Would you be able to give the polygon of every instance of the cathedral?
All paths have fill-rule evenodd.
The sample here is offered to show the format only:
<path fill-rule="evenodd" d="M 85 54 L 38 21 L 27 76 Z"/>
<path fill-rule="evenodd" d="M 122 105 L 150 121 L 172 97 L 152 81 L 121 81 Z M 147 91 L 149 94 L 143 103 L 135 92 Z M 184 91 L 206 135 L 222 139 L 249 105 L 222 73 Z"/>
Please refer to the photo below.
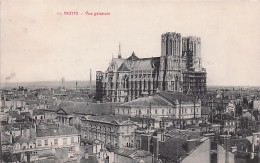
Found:
<path fill-rule="evenodd" d="M 157 91 L 181 92 L 196 97 L 203 96 L 206 92 L 206 69 L 202 68 L 201 47 L 201 38 L 190 36 L 186 37 L 182 37 L 180 33 L 168 32 L 161 35 L 161 57 L 140 58 L 133 52 L 129 58 L 122 58 L 120 46 L 117 58 L 113 58 L 109 64 L 109 66 L 105 72 L 99 71 L 96 72 L 96 86 L 97 100 L 103 102 L 107 101 L 112 102 L 125 102 L 133 100 L 143 96 L 144 94 L 151 95 Z"/>

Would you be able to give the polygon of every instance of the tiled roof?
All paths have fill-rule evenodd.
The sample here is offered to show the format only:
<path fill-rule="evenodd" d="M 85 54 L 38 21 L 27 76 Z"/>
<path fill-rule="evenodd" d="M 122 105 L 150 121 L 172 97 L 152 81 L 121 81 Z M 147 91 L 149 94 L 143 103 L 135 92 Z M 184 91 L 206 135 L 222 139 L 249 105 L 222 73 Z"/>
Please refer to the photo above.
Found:
<path fill-rule="evenodd" d="M 138 106 L 143 107 L 158 106 L 173 106 L 170 103 L 157 96 L 150 96 L 148 97 L 142 97 L 129 102 L 127 102 L 123 104 L 120 105 L 122 106 Z"/>
<path fill-rule="evenodd" d="M 17 119 L 22 116 L 20 114 L 19 115 L 17 111 L 9 111 L 8 113 L 10 114 L 8 115 L 14 118 L 18 118 Z"/>
<path fill-rule="evenodd" d="M 63 101 L 56 107 L 49 108 L 46 110 L 53 111 L 57 111 L 61 108 L 62 109 L 68 114 L 74 114 L 91 115 L 105 115 L 112 114 L 115 106 L 120 104 L 122 103 L 103 103 L 97 104 L 99 103 L 81 102 L 75 102 L 67 101 Z"/>
<path fill-rule="evenodd" d="M 160 58 L 161 57 L 153 57 L 151 58 L 145 58 L 133 60 L 127 60 L 123 63 L 126 65 L 129 70 L 150 70 L 154 68 L 158 69 L 159 68 Z"/>
<path fill-rule="evenodd" d="M 195 100 L 192 97 L 188 96 L 183 93 L 179 92 L 173 92 L 159 91 L 157 94 L 162 97 L 175 104 L 176 100 L 179 100 L 177 101 L 181 100 L 183 102 L 192 102 Z"/>
<path fill-rule="evenodd" d="M 126 59 L 129 60 L 135 60 L 140 59 L 135 55 L 134 51 L 131 56 L 128 58 Z"/>
<path fill-rule="evenodd" d="M 123 63 L 119 68 L 118 71 L 130 71 L 128 67 Z"/>
<path fill-rule="evenodd" d="M 211 113 L 210 108 L 206 107 L 202 107 L 201 110 L 201 114 L 204 115 L 209 115 Z"/>
<path fill-rule="evenodd" d="M 138 149 L 130 149 L 122 148 L 117 150 L 116 149 L 115 153 L 118 154 L 129 157 L 134 158 L 145 158 L 152 155 L 151 154 L 150 152 Z"/>
<path fill-rule="evenodd" d="M 247 149 L 249 149 L 250 151 L 251 147 L 251 142 L 247 139 L 232 139 L 231 138 L 230 143 L 231 148 L 233 146 L 237 146 L 237 150 L 240 151 L 241 151 L 246 148 Z"/>
<path fill-rule="evenodd" d="M 164 142 L 160 142 L 159 149 L 159 154 L 164 157 L 169 158 L 171 160 L 176 161 L 180 159 L 181 158 L 185 158 L 187 155 L 187 153 L 185 149 L 184 148 L 186 141 L 185 139 L 181 138 L 170 138 Z"/>
<path fill-rule="evenodd" d="M 33 110 L 33 116 L 40 115 L 44 115 L 45 114 L 45 110 L 43 109 L 37 109 Z"/>
<path fill-rule="evenodd" d="M 228 114 L 224 114 L 220 115 L 222 114 L 216 114 L 218 115 L 214 115 L 213 119 L 214 117 L 214 120 L 222 120 L 220 119 L 225 120 L 233 120 L 237 119 L 232 116 Z"/>
<path fill-rule="evenodd" d="M 109 123 L 117 122 L 115 123 L 119 124 L 128 120 L 130 120 L 129 117 L 121 115 L 116 115 L 118 116 L 112 115 L 103 115 L 101 116 L 91 116 L 86 119 L 89 120 L 102 122 Z"/>
<path fill-rule="evenodd" d="M 78 130 L 75 127 L 63 125 L 56 126 L 58 127 L 53 127 L 53 125 L 49 126 L 50 125 L 40 124 L 42 125 L 37 126 L 37 131 L 36 133 L 37 137 L 53 136 L 66 135 L 72 135 L 79 134 Z"/>
<path fill-rule="evenodd" d="M 196 139 L 200 139 L 203 137 L 201 137 L 199 132 L 194 132 L 186 131 L 188 132 L 174 131 L 170 131 L 165 134 L 170 135 L 170 137 L 177 138 L 181 138 L 187 140 Z"/>

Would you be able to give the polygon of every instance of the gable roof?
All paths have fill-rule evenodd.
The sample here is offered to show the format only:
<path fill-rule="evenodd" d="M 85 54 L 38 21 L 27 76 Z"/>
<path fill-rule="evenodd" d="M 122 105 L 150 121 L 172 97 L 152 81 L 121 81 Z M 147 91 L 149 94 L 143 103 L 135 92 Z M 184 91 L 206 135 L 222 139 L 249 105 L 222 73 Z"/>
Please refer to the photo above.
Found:
<path fill-rule="evenodd" d="M 129 157 L 137 159 L 135 158 L 144 158 L 148 157 L 152 155 L 150 152 L 144 150 L 136 149 L 131 149 L 121 148 L 117 150 L 116 149 L 115 153 L 120 155 Z"/>
<path fill-rule="evenodd" d="M 42 115 L 46 114 L 45 113 L 45 110 L 43 109 L 34 109 L 33 112 L 33 116 Z"/>
<path fill-rule="evenodd" d="M 126 116 L 120 115 L 103 115 L 101 116 L 91 116 L 86 119 L 88 120 L 102 122 L 106 123 L 115 124 L 121 124 L 127 121 L 130 121 L 130 118 Z"/>
<path fill-rule="evenodd" d="M 176 100 L 179 100 L 177 101 L 181 100 L 183 102 L 192 102 L 195 100 L 190 96 L 188 96 L 183 93 L 179 92 L 173 92 L 159 91 L 157 94 L 165 99 L 166 99 L 170 102 L 174 104 L 175 104 Z"/>
<path fill-rule="evenodd" d="M 154 96 L 142 97 L 129 102 L 124 103 L 119 106 L 137 106 L 144 107 L 161 106 L 173 106 L 170 103 L 155 95 Z"/>
<path fill-rule="evenodd" d="M 126 59 L 129 60 L 135 60 L 140 59 L 135 55 L 134 50 L 132 54 L 129 58 Z"/>
<path fill-rule="evenodd" d="M 46 124 L 40 124 L 38 128 L 37 126 L 37 131 L 36 133 L 37 137 L 53 136 L 66 135 L 72 135 L 79 134 L 78 130 L 74 127 L 73 126 L 61 125 L 57 126 L 53 124 L 52 125 Z"/>
<path fill-rule="evenodd" d="M 115 106 L 120 104 L 122 103 L 103 103 L 97 104 L 99 103 L 81 102 L 63 101 L 58 105 L 58 106 L 46 109 L 46 110 L 50 111 L 54 111 L 56 112 L 60 110 L 61 109 L 65 111 L 65 113 L 70 114 L 91 115 L 108 115 L 113 113 L 113 110 Z"/>
<path fill-rule="evenodd" d="M 133 60 L 127 60 L 123 63 L 129 68 L 127 69 L 134 70 L 150 70 L 154 68 L 157 69 L 159 69 L 160 57 L 153 57 L 151 58 L 144 58 Z"/>
<path fill-rule="evenodd" d="M 170 138 L 164 142 L 160 142 L 159 147 L 159 154 L 164 157 L 169 158 L 171 160 L 176 161 L 187 156 L 188 155 L 184 148 L 185 146 L 186 140 L 182 138 Z"/>
<path fill-rule="evenodd" d="M 130 70 L 126 65 L 124 62 L 119 68 L 118 71 L 130 71 Z"/>

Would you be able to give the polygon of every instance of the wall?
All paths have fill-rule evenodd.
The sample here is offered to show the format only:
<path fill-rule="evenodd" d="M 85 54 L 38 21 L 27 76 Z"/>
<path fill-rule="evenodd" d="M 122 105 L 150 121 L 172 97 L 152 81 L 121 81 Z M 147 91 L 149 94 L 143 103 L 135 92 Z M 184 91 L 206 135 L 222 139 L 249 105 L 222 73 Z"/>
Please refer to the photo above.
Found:
<path fill-rule="evenodd" d="M 206 140 L 196 148 L 195 149 L 194 151 L 191 151 L 190 155 L 185 158 L 182 162 L 185 163 L 189 163 L 193 162 L 198 163 L 210 163 L 210 148 L 211 150 L 210 142 L 211 144 L 210 139 L 208 139 Z"/>
<path fill-rule="evenodd" d="M 37 137 L 36 140 L 36 148 L 40 149 L 42 148 L 55 147 L 59 148 L 57 147 L 64 147 L 73 146 L 74 144 L 75 148 L 74 150 L 77 151 L 75 152 L 79 151 L 79 146 L 80 140 L 79 136 L 73 135 L 69 136 L 65 136 L 49 137 Z M 67 142 L 66 144 L 63 144 L 63 138 L 66 138 Z M 57 139 L 58 139 L 58 144 L 56 145 L 54 144 L 54 140 Z M 45 140 L 48 140 L 48 145 L 45 145 Z M 74 138 L 74 143 L 72 143 L 71 138 Z M 41 141 L 41 146 L 39 146 L 39 141 Z"/>
<path fill-rule="evenodd" d="M 226 153 L 226 151 L 222 146 L 218 145 L 217 150 L 217 163 L 225 163 Z M 229 163 L 234 163 L 235 162 L 234 158 L 234 154 L 230 152 L 229 153 L 229 161 L 228 159 Z"/>

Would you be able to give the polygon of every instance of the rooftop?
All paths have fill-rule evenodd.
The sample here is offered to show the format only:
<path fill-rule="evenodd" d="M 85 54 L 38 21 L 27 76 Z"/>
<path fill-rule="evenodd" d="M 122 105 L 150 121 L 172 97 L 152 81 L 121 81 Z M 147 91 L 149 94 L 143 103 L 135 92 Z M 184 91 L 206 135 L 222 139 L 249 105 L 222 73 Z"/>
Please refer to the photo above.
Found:
<path fill-rule="evenodd" d="M 144 107 L 161 106 L 172 106 L 171 103 L 168 102 L 157 96 L 150 96 L 148 97 L 143 97 L 136 99 L 132 101 L 121 104 L 121 106 L 135 106 Z"/>
<path fill-rule="evenodd" d="M 53 136 L 66 135 L 72 135 L 79 134 L 79 132 L 75 127 L 63 125 L 56 125 L 56 127 L 52 124 L 53 125 L 44 124 L 40 124 L 38 128 L 37 126 L 37 131 L 36 133 L 37 137 Z"/>

